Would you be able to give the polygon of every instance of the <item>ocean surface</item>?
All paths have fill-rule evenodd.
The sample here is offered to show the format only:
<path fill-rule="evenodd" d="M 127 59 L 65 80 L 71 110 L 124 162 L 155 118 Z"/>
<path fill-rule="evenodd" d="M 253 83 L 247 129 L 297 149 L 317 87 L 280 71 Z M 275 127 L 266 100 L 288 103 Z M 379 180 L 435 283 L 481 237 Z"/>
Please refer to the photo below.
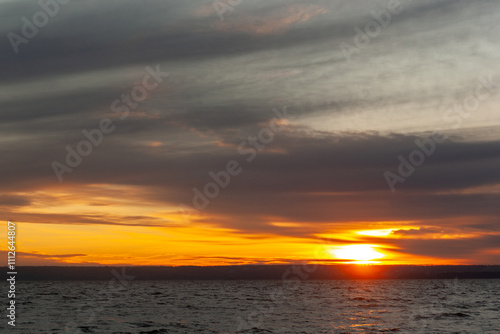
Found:
<path fill-rule="evenodd" d="M 18 282 L 16 290 L 16 329 L 7 326 L 7 317 L 3 316 L 0 332 L 26 333 L 266 333 L 500 333 L 500 280 L 379 280 L 281 281 L 111 281 Z"/>

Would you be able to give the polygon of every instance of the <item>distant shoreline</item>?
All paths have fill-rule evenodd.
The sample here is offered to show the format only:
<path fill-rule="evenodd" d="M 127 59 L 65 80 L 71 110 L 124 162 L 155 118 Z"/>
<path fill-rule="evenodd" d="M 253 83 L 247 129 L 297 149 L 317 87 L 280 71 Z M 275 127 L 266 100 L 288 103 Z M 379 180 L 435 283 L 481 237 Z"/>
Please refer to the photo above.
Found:
<path fill-rule="evenodd" d="M 500 279 L 500 265 L 354 265 L 350 264 L 338 265 L 249 265 L 223 266 L 180 266 L 176 267 L 166 266 L 38 266 L 30 266 L 18 267 L 18 273 L 17 280 L 22 281 L 66 281 L 89 280 L 108 280 L 125 276 L 127 280 L 294 280 L 327 280 L 350 279 L 490 279 Z"/>

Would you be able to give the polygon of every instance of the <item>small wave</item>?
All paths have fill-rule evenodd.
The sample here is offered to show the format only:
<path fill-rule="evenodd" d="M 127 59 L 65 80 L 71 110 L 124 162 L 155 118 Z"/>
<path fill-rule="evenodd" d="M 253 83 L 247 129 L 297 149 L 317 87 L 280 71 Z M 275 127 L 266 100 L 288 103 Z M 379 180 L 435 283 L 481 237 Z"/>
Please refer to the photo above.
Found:
<path fill-rule="evenodd" d="M 95 329 L 97 329 L 97 326 L 80 326 L 76 327 L 78 328 L 84 333 L 95 333 L 94 330 Z"/>
<path fill-rule="evenodd" d="M 258 327 L 252 327 L 254 328 L 247 329 L 240 331 L 236 332 L 239 334 L 250 333 L 275 333 L 271 331 L 266 329 L 256 328 Z"/>
<path fill-rule="evenodd" d="M 138 333 L 140 334 L 159 334 L 168 333 L 168 330 L 166 329 L 157 329 L 156 330 L 146 331 L 142 331 Z"/>
<path fill-rule="evenodd" d="M 168 326 L 180 328 L 187 328 L 187 327 L 184 323 L 174 322 L 170 322 L 166 325 Z"/>
<path fill-rule="evenodd" d="M 132 323 L 128 323 L 137 327 L 152 327 L 153 325 L 153 323 L 151 322 L 130 322 Z"/>
<path fill-rule="evenodd" d="M 357 307 L 365 309 L 365 308 L 369 308 L 371 309 L 376 308 L 380 305 L 375 303 L 371 303 L 369 304 L 361 304 L 357 305 Z"/>
<path fill-rule="evenodd" d="M 444 317 L 456 317 L 461 318 L 470 317 L 471 315 L 464 313 L 460 312 L 452 313 L 446 312 L 439 314 L 436 318 L 438 319 Z"/>
<path fill-rule="evenodd" d="M 63 299 L 68 300 L 72 300 L 79 299 L 79 297 L 71 296 L 62 295 Z"/>
<path fill-rule="evenodd" d="M 432 318 L 430 316 L 418 315 L 417 314 L 414 318 L 416 319 L 414 320 L 420 320 Z"/>

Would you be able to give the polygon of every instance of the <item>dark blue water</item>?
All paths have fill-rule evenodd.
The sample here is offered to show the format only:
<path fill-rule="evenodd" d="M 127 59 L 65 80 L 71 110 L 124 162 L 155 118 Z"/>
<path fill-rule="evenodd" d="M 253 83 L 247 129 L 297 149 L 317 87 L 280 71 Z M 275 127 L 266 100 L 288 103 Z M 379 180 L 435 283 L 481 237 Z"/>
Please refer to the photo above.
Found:
<path fill-rule="evenodd" d="M 338 281 L 175 281 L 77 282 L 18 282 L 16 332 L 21 333 L 370 333 L 500 333 L 500 280 L 366 280 Z M 7 319 L 5 315 L 0 328 L 5 332 Z"/>

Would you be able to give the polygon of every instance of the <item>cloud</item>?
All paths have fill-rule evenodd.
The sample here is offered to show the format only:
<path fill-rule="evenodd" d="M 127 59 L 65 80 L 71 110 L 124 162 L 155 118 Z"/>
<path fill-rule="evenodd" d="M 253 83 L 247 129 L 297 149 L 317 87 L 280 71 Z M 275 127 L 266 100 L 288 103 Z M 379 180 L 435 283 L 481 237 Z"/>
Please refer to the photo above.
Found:
<path fill-rule="evenodd" d="M 37 257 L 51 259 L 57 258 L 58 259 L 75 257 L 79 257 L 86 256 L 86 254 L 54 254 L 56 255 L 50 254 L 46 254 L 32 253 L 20 252 L 15 253 L 23 257 Z"/>
<path fill-rule="evenodd" d="M 0 195 L 0 206 L 5 206 L 9 207 L 10 206 L 15 207 L 22 206 L 26 206 L 30 205 L 31 201 L 29 197 L 10 195 L 11 196 L 5 195 Z"/>
<path fill-rule="evenodd" d="M 266 17 L 246 17 L 243 19 L 239 19 L 233 20 L 231 16 L 228 22 L 218 21 L 214 24 L 214 28 L 219 31 L 226 32 L 240 32 L 252 35 L 266 35 L 281 34 L 285 32 L 297 23 L 303 23 L 316 16 L 327 12 L 327 10 L 318 6 L 310 5 L 306 6 L 300 5 L 292 5 L 280 10 L 278 16 L 277 13 L 266 13 Z"/>
<path fill-rule="evenodd" d="M 71 260 L 75 258 L 79 258 L 87 256 L 85 254 L 44 254 L 38 253 L 20 252 L 16 251 L 16 266 L 46 266 L 63 265 L 67 264 L 66 260 Z M 0 250 L 0 255 L 5 258 L 7 258 L 7 251 Z"/>
<path fill-rule="evenodd" d="M 404 253 L 433 257 L 438 256 L 447 259 L 462 259 L 464 264 L 479 263 L 489 263 L 480 261 L 483 259 L 489 259 L 488 251 L 498 251 L 500 239 L 500 235 L 486 235 L 481 237 L 471 238 L 441 239 L 409 239 L 403 238 L 393 242 L 393 245 L 400 246 Z"/>
<path fill-rule="evenodd" d="M 439 229 L 431 228 L 420 228 L 416 229 L 403 229 L 391 231 L 391 234 L 399 236 L 414 236 L 432 234 L 438 234 L 443 233 L 443 231 Z"/>

